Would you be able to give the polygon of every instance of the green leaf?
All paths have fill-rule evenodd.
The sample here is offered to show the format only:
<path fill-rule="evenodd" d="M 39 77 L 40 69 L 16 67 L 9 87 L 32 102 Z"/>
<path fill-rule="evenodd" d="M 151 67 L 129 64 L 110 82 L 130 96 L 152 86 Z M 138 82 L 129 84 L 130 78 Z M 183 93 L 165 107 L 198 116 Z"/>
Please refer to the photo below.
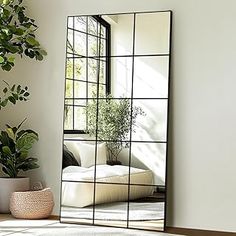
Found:
<path fill-rule="evenodd" d="M 8 71 L 9 71 L 13 68 L 12 67 L 9 63 L 1 66 L 3 70 Z"/>
<path fill-rule="evenodd" d="M 17 28 L 15 32 L 15 34 L 20 36 L 24 34 L 24 30 L 20 28 Z"/>
<path fill-rule="evenodd" d="M 40 167 L 39 166 L 36 162 L 39 160 L 36 158 L 27 158 L 25 161 L 18 165 L 18 168 L 24 171 L 26 171 Z"/>
<path fill-rule="evenodd" d="M 10 30 L 13 35 L 15 33 L 17 28 L 16 27 L 15 25 L 8 25 L 8 30 Z"/>
<path fill-rule="evenodd" d="M 18 18 L 21 24 L 23 24 L 24 20 L 24 16 L 25 17 L 23 12 L 21 10 L 18 14 Z"/>
<path fill-rule="evenodd" d="M 16 46 L 14 46 L 10 44 L 6 44 L 5 47 L 9 52 L 10 50 L 10 53 L 14 54 L 18 52 L 19 48 Z"/>
<path fill-rule="evenodd" d="M 6 131 L 9 137 L 13 140 L 15 139 L 15 134 L 12 128 L 7 128 Z"/>
<path fill-rule="evenodd" d="M 20 99 L 19 98 L 17 94 L 16 93 L 12 93 L 12 95 L 15 99 L 16 100 Z"/>
<path fill-rule="evenodd" d="M 40 54 L 38 55 L 36 55 L 36 60 L 42 61 L 43 60 L 43 56 Z"/>
<path fill-rule="evenodd" d="M 28 118 L 24 118 L 22 122 L 21 120 L 21 122 L 17 127 L 17 131 L 27 119 Z"/>
<path fill-rule="evenodd" d="M 35 54 L 33 50 L 30 50 L 26 49 L 25 51 L 25 55 L 31 58 L 34 58 Z"/>
<path fill-rule="evenodd" d="M 11 89 L 11 91 L 14 91 L 16 86 L 15 84 L 14 84 Z"/>
<path fill-rule="evenodd" d="M 3 165 L 2 170 L 3 172 L 8 175 L 12 178 L 16 177 L 13 171 L 10 169 L 4 166 Z"/>
<path fill-rule="evenodd" d="M 33 144 L 34 144 L 35 141 L 38 141 L 38 136 L 33 133 L 23 133 L 25 134 L 21 135 L 19 139 L 17 139 L 16 144 L 17 149 L 20 151 L 27 151 L 31 149 Z"/>
<path fill-rule="evenodd" d="M 3 70 L 8 71 L 9 71 L 13 68 L 12 67 L 9 63 L 6 64 L 1 66 Z"/>
<path fill-rule="evenodd" d="M 8 29 L 2 29 L 2 32 L 6 34 L 7 35 L 11 34 L 10 33 L 10 30 Z"/>
<path fill-rule="evenodd" d="M 3 93 L 7 93 L 8 90 L 6 86 L 3 90 Z"/>
<path fill-rule="evenodd" d="M 9 138 L 9 137 L 6 131 L 1 131 L 0 140 L 2 144 L 2 145 L 6 146 L 10 146 L 11 144 L 12 142 L 13 144 L 13 140 Z"/>
<path fill-rule="evenodd" d="M 10 0 L 3 0 L 3 4 L 6 5 L 10 3 Z"/>
<path fill-rule="evenodd" d="M 8 20 L 8 19 L 10 15 L 10 11 L 8 10 L 7 10 L 6 6 L 5 8 L 2 8 L 2 13 L 3 13 L 1 17 L 6 20 Z"/>
<path fill-rule="evenodd" d="M 4 108 L 7 104 L 8 102 L 8 99 L 6 99 L 2 101 L 1 104 Z"/>
<path fill-rule="evenodd" d="M 12 154 L 12 153 L 9 147 L 7 146 L 3 146 L 2 149 L 3 153 L 9 156 L 13 155 Z"/>
<path fill-rule="evenodd" d="M 29 92 L 25 92 L 24 95 L 26 97 L 30 95 Z"/>
<path fill-rule="evenodd" d="M 24 159 L 28 157 L 28 153 L 30 152 L 27 151 L 21 151 L 20 156 L 18 156 L 22 159 Z"/>
<path fill-rule="evenodd" d="M 21 89 L 21 85 L 18 85 L 17 88 L 17 93 L 20 93 Z"/>
<path fill-rule="evenodd" d="M 2 64 L 5 60 L 1 55 L 0 58 L 0 64 Z"/>
<path fill-rule="evenodd" d="M 8 62 L 10 62 L 14 63 L 15 59 L 16 58 L 12 56 L 8 58 Z"/>
<path fill-rule="evenodd" d="M 25 19 L 23 20 L 28 23 L 24 23 L 21 25 L 28 29 L 32 30 L 33 29 L 29 29 L 32 28 L 33 25 L 34 27 L 34 24 L 30 22 L 27 22 L 29 19 L 30 18 L 23 18 Z M 34 35 L 32 34 L 28 34 L 31 35 L 34 37 Z"/>
<path fill-rule="evenodd" d="M 16 104 L 16 99 L 12 96 L 11 96 L 8 98 L 11 103 Z"/>
<path fill-rule="evenodd" d="M 15 135 L 18 129 L 15 127 L 12 128 L 12 129 L 14 133 Z"/>
<path fill-rule="evenodd" d="M 39 42 L 33 37 L 29 36 L 26 40 L 27 43 L 33 46 L 39 45 Z"/>
<path fill-rule="evenodd" d="M 48 53 L 44 50 L 40 50 L 38 51 L 41 55 L 46 56 L 47 54 Z"/>
<path fill-rule="evenodd" d="M 7 129 L 8 128 L 12 128 L 10 125 L 6 124 Z"/>

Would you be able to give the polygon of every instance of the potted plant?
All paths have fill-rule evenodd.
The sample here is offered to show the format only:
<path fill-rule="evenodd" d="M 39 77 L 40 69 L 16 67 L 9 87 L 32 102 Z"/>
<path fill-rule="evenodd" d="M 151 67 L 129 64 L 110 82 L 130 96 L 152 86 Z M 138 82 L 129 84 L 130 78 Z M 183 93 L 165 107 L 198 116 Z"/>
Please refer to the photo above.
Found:
<path fill-rule="evenodd" d="M 133 106 L 131 113 L 131 104 L 130 99 L 126 98 L 114 99 L 112 95 L 109 95 L 106 97 L 99 96 L 103 99 L 91 99 L 86 108 L 86 112 L 88 120 L 87 131 L 91 137 L 92 136 L 97 137 L 97 139 L 105 142 L 107 147 L 108 153 L 108 157 L 107 164 L 113 165 L 122 164 L 118 159 L 118 157 L 123 148 L 129 147 L 129 135 L 131 128 L 134 133 L 135 131 L 136 119 L 138 115 L 146 115 L 140 107 Z M 98 109 L 98 117 L 96 115 Z"/>
<path fill-rule="evenodd" d="M 22 5 L 24 0 L 0 0 L 0 61 L 0 65 L 2 69 L 6 71 L 10 71 L 14 65 L 15 61 L 15 55 L 26 56 L 33 59 L 34 58 L 39 61 L 43 60 L 43 57 L 47 55 L 46 51 L 41 48 L 40 43 L 36 40 L 35 33 L 38 27 L 35 23 L 35 20 L 29 17 L 25 13 L 26 7 Z"/>
<path fill-rule="evenodd" d="M 46 51 L 42 49 L 40 43 L 36 40 L 35 32 L 38 28 L 34 20 L 25 14 L 26 8 L 23 4 L 23 0 L 0 0 L 0 66 L 2 70 L 9 71 L 14 67 L 16 55 L 24 56 L 41 61 L 47 55 Z M 18 178 L 19 169 L 25 171 L 29 169 L 33 169 L 38 167 L 36 158 L 28 157 L 29 151 L 36 140 L 38 140 L 38 134 L 31 130 L 20 130 L 22 123 L 18 126 L 14 127 L 7 126 L 7 129 L 1 132 L 0 143 L 0 162 L 4 173 L 10 177 L 6 178 L 0 178 L 0 212 L 9 212 L 8 204 L 10 193 L 16 190 L 25 190 L 29 189 L 29 180 L 28 178 L 25 185 L 21 183 L 19 184 L 24 189 L 18 189 L 14 183 L 18 183 L 23 181 L 23 178 Z M 24 87 L 15 84 L 11 86 L 6 82 L 7 86 L 3 90 L 4 96 L 0 100 L 0 110 L 5 107 L 10 103 L 15 104 L 19 101 L 27 101 L 29 96 L 28 87 Z"/>
<path fill-rule="evenodd" d="M 37 158 L 30 157 L 29 151 L 30 151 L 33 145 L 38 139 L 38 135 L 35 131 L 28 129 L 26 130 L 20 129 L 26 118 L 16 127 L 12 127 L 6 124 L 7 128 L 0 133 L 0 163 L 2 167 L 2 171 L 6 174 L 6 177 L 0 178 L 0 211 L 5 213 L 9 212 L 9 201 L 11 193 L 15 191 L 20 191 L 29 190 L 29 177 L 19 177 L 19 171 L 26 171 L 40 167 L 37 163 Z"/>

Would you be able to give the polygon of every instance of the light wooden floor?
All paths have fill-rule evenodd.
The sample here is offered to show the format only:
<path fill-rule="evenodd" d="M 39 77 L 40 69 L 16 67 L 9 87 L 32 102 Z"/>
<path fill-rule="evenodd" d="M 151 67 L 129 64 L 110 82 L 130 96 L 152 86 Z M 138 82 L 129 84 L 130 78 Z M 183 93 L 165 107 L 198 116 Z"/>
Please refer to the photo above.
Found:
<path fill-rule="evenodd" d="M 31 235 L 41 236 L 87 236 L 85 235 L 92 236 L 105 236 L 103 235 L 111 236 L 130 235 L 134 236 L 138 235 L 147 236 L 151 235 L 162 236 L 173 236 L 174 234 L 159 233 L 155 232 L 140 230 L 135 230 L 118 228 L 94 226 L 87 226 L 71 224 L 62 224 L 58 221 L 54 219 L 36 220 L 19 220 L 14 218 L 10 215 L 4 214 L 0 214 L 0 236 L 10 235 L 17 236 L 33 236 Z"/>

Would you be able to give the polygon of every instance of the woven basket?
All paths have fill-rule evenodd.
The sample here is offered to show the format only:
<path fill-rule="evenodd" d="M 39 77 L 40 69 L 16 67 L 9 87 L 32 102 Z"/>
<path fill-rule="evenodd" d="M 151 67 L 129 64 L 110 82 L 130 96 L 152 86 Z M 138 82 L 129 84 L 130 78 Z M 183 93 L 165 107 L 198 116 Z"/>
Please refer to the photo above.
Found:
<path fill-rule="evenodd" d="M 41 219 L 49 217 L 53 209 L 54 205 L 53 195 L 50 188 L 45 188 L 45 189 L 37 191 L 14 192 L 13 192 L 10 199 L 10 209 L 11 213 L 15 218 L 26 219 Z"/>

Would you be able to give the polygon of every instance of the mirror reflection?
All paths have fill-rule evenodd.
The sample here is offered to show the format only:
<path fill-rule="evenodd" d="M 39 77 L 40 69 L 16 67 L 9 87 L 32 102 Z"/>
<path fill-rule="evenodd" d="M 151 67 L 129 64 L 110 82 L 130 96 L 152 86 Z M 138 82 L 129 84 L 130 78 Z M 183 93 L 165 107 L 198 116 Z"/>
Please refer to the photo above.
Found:
<path fill-rule="evenodd" d="M 171 11 L 160 12 L 123 14 L 92 16 L 68 16 L 65 90 L 64 133 L 61 200 L 61 222 L 66 222 L 134 228 L 163 231 L 165 226 L 166 180 L 167 138 L 169 83 L 170 37 Z"/>

